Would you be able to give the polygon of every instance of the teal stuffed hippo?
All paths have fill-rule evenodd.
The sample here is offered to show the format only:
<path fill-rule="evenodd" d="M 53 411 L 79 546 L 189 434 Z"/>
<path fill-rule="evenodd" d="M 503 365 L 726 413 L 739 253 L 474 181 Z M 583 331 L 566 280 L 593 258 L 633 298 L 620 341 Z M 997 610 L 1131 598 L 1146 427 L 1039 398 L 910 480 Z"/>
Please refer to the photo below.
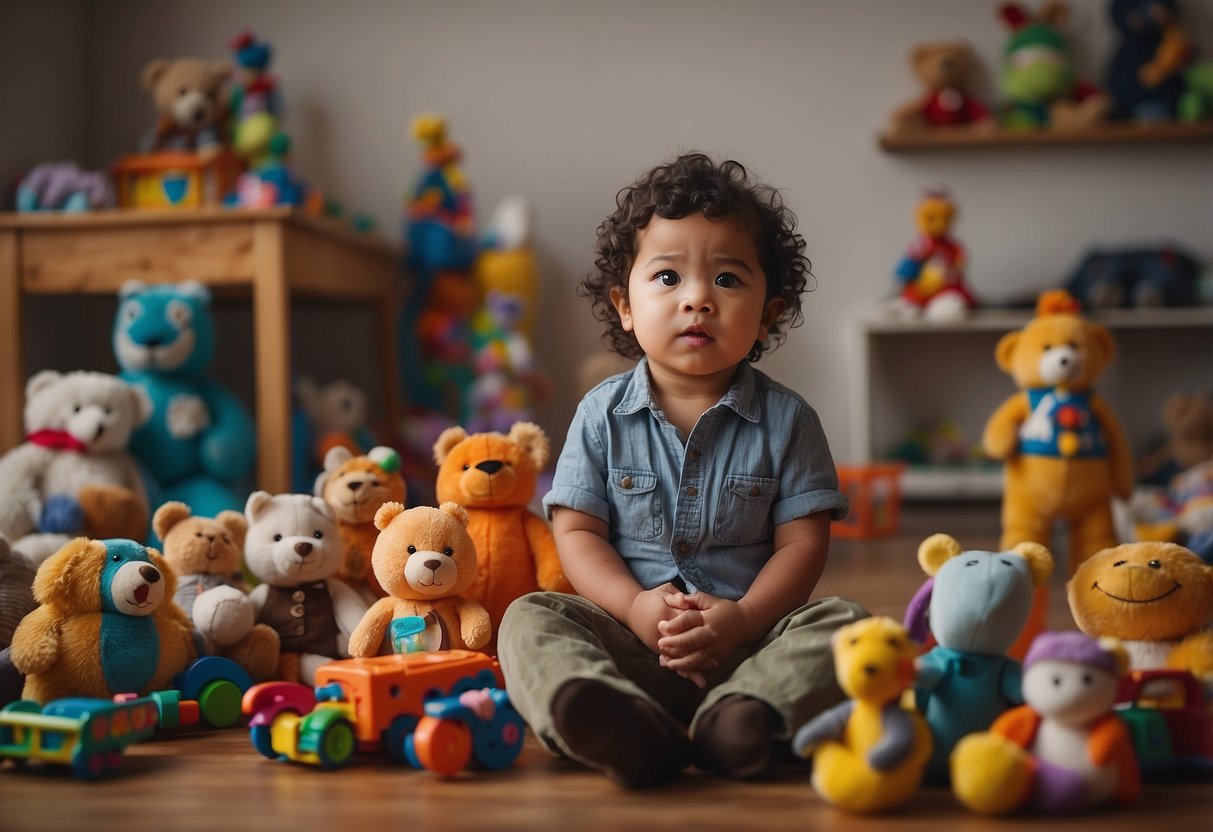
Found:
<path fill-rule="evenodd" d="M 149 491 L 153 506 L 172 499 L 189 504 L 199 515 L 212 516 L 223 510 L 241 510 L 249 489 L 244 482 L 254 462 L 254 427 L 248 410 L 230 390 L 203 375 L 214 355 L 215 331 L 210 306 L 211 294 L 203 284 L 193 279 L 181 283 L 148 286 L 136 279 L 122 285 L 113 332 L 113 346 L 123 379 L 145 390 L 153 405 L 151 418 L 131 437 L 130 448 L 150 476 Z"/>
<path fill-rule="evenodd" d="M 935 747 L 927 769 L 927 782 L 946 785 L 949 777 L 949 756 L 957 742 L 969 733 L 986 730 L 1003 711 L 1022 703 L 1020 664 L 1005 654 L 1021 632 L 1031 608 L 1035 588 L 1049 580 L 1054 564 L 1050 552 L 1039 544 L 1025 542 L 1006 552 L 964 551 L 956 540 L 942 533 L 927 538 L 918 548 L 918 563 L 932 579 L 911 605 L 906 627 L 914 636 L 924 631 L 923 622 L 913 620 L 915 607 L 928 618 L 930 632 L 938 645 L 918 659 L 915 692 L 916 705 L 931 729 Z"/>

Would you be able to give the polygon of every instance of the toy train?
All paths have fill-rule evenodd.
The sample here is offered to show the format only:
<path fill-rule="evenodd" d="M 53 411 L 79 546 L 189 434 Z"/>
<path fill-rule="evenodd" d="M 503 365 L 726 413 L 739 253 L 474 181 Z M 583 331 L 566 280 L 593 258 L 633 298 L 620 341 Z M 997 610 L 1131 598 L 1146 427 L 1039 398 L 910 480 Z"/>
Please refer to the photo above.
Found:
<path fill-rule="evenodd" d="M 505 769 L 514 763 L 522 747 L 525 724 L 508 700 L 498 661 L 481 653 L 459 649 L 336 661 L 317 669 L 315 691 L 301 684 L 274 682 L 253 686 L 244 696 L 243 709 L 250 718 L 252 744 L 263 756 L 335 769 L 344 766 L 356 751 L 383 752 L 389 758 L 451 777 L 473 762 L 484 769 Z"/>

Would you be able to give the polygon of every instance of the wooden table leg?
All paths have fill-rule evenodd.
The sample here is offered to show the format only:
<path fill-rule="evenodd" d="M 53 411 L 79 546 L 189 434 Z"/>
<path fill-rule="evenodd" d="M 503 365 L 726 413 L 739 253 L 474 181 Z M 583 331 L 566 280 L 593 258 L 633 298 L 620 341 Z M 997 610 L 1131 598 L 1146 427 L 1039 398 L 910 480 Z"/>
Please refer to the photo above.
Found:
<path fill-rule="evenodd" d="M 392 432 L 384 440 L 401 435 L 400 408 L 402 403 L 400 397 L 400 382 L 398 352 L 400 348 L 397 336 L 400 311 L 399 302 L 400 293 L 395 285 L 396 275 L 390 275 L 389 288 L 379 300 L 376 316 L 379 333 L 378 341 L 381 351 L 379 358 L 383 412 L 388 422 L 388 429 Z"/>
<path fill-rule="evenodd" d="M 290 302 L 285 270 L 284 234 L 282 224 L 275 222 L 258 222 L 254 233 L 255 269 L 252 294 L 254 331 L 257 446 L 257 487 L 274 493 L 291 492 L 291 445 L 292 439 L 290 409 Z"/>
<path fill-rule="evenodd" d="M 16 230 L 0 230 L 0 454 L 17 446 L 23 438 L 24 375 L 23 344 L 23 327 L 19 270 L 20 266 L 18 235 Z"/>

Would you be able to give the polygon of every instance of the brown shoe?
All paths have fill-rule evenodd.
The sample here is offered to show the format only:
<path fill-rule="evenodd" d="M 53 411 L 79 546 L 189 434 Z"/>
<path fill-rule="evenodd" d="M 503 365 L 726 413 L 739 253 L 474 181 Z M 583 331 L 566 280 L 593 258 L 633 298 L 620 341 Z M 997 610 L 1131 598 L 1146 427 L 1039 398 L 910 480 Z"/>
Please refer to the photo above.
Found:
<path fill-rule="evenodd" d="M 756 699 L 741 695 L 729 695 L 720 700 L 697 720 L 692 741 L 695 765 L 704 770 L 735 779 L 753 779 L 765 776 L 771 772 L 774 762 L 772 732 L 780 723 L 780 717 L 771 707 Z"/>

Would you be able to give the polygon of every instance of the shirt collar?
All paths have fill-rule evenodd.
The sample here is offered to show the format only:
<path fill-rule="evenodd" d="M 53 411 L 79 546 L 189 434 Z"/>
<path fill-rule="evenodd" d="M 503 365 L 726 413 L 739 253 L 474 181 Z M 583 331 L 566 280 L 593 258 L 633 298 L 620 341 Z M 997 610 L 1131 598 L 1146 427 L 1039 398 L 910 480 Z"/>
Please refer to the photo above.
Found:
<path fill-rule="evenodd" d="M 731 386 L 716 406 L 726 406 L 751 423 L 759 423 L 761 416 L 761 411 L 756 372 L 750 362 L 742 362 L 739 366 Z M 621 400 L 612 411 L 617 415 L 630 415 L 646 408 L 655 414 L 663 412 L 652 395 L 650 375 L 646 356 L 639 361 L 629 380 Z"/>

